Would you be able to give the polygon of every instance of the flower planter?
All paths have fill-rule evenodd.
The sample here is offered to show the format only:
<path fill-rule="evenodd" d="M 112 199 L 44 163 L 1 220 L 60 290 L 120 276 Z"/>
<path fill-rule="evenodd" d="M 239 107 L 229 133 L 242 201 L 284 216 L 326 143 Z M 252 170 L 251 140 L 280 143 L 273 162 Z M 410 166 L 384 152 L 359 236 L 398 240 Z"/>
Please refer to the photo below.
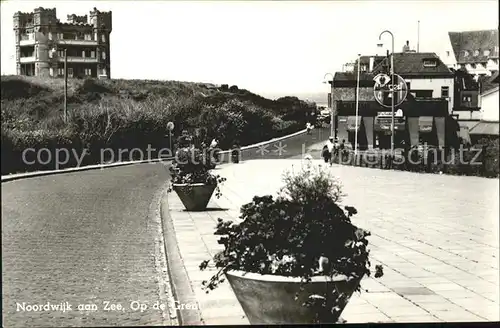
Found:
<path fill-rule="evenodd" d="M 172 184 L 172 188 L 177 194 L 185 207 L 187 211 L 202 211 L 206 209 L 210 199 L 211 198 L 216 187 L 216 185 L 209 185 L 201 183 L 197 183 L 193 184 Z"/>
<path fill-rule="evenodd" d="M 335 304 L 339 309 L 338 313 L 328 318 L 329 323 L 337 322 L 348 301 L 358 285 L 361 279 L 347 281 L 346 276 L 337 276 L 332 279 L 324 276 L 313 277 L 311 282 L 301 285 L 305 288 L 300 291 L 301 283 L 300 278 L 295 278 L 273 275 L 264 275 L 239 271 L 227 271 L 226 276 L 238 300 L 251 324 L 309 324 L 315 321 L 315 310 L 302 304 L 308 300 L 310 295 L 315 294 L 323 295 L 325 291 L 331 294 L 335 289 L 345 294 L 346 298 L 339 304 Z M 294 299 L 298 292 L 298 300 Z"/>

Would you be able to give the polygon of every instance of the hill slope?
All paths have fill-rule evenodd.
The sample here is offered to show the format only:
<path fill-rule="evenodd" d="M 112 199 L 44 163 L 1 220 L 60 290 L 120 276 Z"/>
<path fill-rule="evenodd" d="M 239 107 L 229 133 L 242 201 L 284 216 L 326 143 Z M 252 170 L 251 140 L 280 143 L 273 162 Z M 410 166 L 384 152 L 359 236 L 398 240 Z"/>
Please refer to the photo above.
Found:
<path fill-rule="evenodd" d="M 136 148 L 144 150 L 148 147 L 164 148 L 168 143 L 165 137 L 167 123 L 171 121 L 175 124 L 174 136 L 186 129 L 204 128 L 204 139 L 218 136 L 221 148 L 230 148 L 235 142 L 245 145 L 266 140 L 297 131 L 303 127 L 316 107 L 314 103 L 307 103 L 295 97 L 285 97 L 275 100 L 271 100 L 233 86 L 171 81 L 70 79 L 68 83 L 68 123 L 63 122 L 64 79 L 43 79 L 34 77 L 2 76 L 1 83 L 2 129 L 2 168 L 5 162 L 8 168 L 1 173 L 53 168 L 55 164 L 39 165 L 25 165 L 20 160 L 23 150 L 30 148 L 38 149 L 47 148 L 54 153 L 57 148 L 88 149 L 94 155 L 85 157 L 89 164 L 102 161 L 98 156 L 103 147 L 114 150 Z"/>

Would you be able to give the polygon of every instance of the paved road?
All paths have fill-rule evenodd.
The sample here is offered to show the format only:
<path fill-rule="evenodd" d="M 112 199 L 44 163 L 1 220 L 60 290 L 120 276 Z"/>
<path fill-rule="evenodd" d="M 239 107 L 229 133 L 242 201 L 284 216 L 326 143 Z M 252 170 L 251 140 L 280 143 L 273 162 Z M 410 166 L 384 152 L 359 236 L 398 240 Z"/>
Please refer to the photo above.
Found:
<path fill-rule="evenodd" d="M 307 153 L 311 153 L 316 158 L 321 158 L 320 155 L 321 150 L 330 135 L 330 128 L 316 128 L 312 130 L 310 135 L 303 134 L 281 141 L 274 142 L 264 146 L 241 151 L 241 159 L 244 161 L 248 160 L 267 159 L 277 159 L 302 158 Z M 220 159 L 224 162 L 228 161 L 228 155 L 223 155 L 224 157 Z"/>
<path fill-rule="evenodd" d="M 163 164 L 143 164 L 138 165 L 33 178 L 2 183 L 2 236 L 3 320 L 8 327 L 81 326 L 169 324 L 169 314 L 156 310 L 148 309 L 142 313 L 131 311 L 130 306 L 131 301 L 148 301 L 150 306 L 155 302 L 167 303 L 163 290 L 168 279 L 162 263 L 166 259 L 162 251 L 161 225 L 156 213 L 158 200 L 168 176 Z M 280 155 L 273 144 L 263 156 L 254 149 L 243 154 L 244 160 L 252 159 L 301 156 L 303 143 L 308 148 L 319 140 L 328 139 L 328 129 L 314 129 L 312 135 L 297 136 L 283 142 L 284 148 Z M 64 312 L 55 310 L 28 311 L 32 305 L 44 305 L 48 302 L 54 305 L 64 302 L 72 305 L 72 310 Z M 105 300 L 126 307 L 121 311 L 105 311 Z M 95 304 L 98 310 L 78 311 L 78 304 Z M 25 308 L 16 307 L 24 302 Z"/>
<path fill-rule="evenodd" d="M 148 309 L 142 313 L 129 309 L 130 301 L 168 302 L 164 292 L 167 283 L 163 263 L 165 257 L 162 251 L 161 226 L 156 212 L 161 190 L 167 179 L 167 172 L 162 164 L 145 164 L 98 170 L 19 180 L 2 184 L 2 235 L 3 321 L 5 327 L 108 326 L 170 324 L 168 311 Z M 16 303 L 29 305 L 67 302 L 72 305 L 72 310 L 67 312 L 48 310 L 39 312 L 17 311 Z M 121 303 L 125 310 L 119 311 L 104 311 L 105 300 L 115 304 Z M 97 311 L 77 311 L 78 304 L 97 304 Z"/>

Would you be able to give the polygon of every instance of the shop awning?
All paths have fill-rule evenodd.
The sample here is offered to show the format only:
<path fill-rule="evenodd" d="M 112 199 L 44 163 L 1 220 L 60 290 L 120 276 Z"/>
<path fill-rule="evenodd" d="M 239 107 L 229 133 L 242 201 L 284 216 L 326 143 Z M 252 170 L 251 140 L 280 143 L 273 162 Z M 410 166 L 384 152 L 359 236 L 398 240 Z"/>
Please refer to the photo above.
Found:
<path fill-rule="evenodd" d="M 359 132 L 359 130 L 361 125 L 361 121 L 362 117 L 360 116 L 348 116 L 347 119 L 347 130 L 350 131 L 356 131 L 356 125 L 357 123 L 357 128 Z"/>
<path fill-rule="evenodd" d="M 499 126 L 499 122 L 491 122 L 483 121 L 481 122 L 480 122 L 469 131 L 471 135 L 492 135 L 499 136 L 499 132 L 500 128 Z"/>
<path fill-rule="evenodd" d="M 420 116 L 419 119 L 419 131 L 422 132 L 431 132 L 433 129 L 433 120 L 434 120 L 432 116 Z"/>

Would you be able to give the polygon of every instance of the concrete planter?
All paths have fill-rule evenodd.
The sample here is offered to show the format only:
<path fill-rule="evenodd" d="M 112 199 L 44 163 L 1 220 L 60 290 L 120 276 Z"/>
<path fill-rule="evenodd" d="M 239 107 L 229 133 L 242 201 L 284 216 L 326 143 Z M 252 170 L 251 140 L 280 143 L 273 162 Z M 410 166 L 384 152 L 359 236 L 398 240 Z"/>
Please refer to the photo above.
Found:
<path fill-rule="evenodd" d="M 185 207 L 187 211 L 202 211 L 206 209 L 210 199 L 211 198 L 216 187 L 216 185 L 209 185 L 201 183 L 194 184 L 173 184 L 172 187 L 179 197 Z"/>
<path fill-rule="evenodd" d="M 354 292 L 362 279 L 347 281 L 346 276 L 337 276 L 332 279 L 328 277 L 313 277 L 312 281 L 304 286 L 304 290 L 300 291 L 301 282 L 299 278 L 295 278 L 273 275 L 265 275 L 235 271 L 230 271 L 225 274 L 238 300 L 251 324 L 309 324 L 314 322 L 315 316 L 315 311 L 308 307 L 302 305 L 308 298 L 312 294 L 316 294 L 323 295 L 324 292 L 332 293 L 334 289 L 346 294 L 345 301 L 341 304 L 336 304 L 340 310 L 336 316 L 331 316 L 326 323 L 335 323 L 344 309 L 353 292 Z M 299 293 L 298 300 L 294 300 L 296 293 Z"/>

